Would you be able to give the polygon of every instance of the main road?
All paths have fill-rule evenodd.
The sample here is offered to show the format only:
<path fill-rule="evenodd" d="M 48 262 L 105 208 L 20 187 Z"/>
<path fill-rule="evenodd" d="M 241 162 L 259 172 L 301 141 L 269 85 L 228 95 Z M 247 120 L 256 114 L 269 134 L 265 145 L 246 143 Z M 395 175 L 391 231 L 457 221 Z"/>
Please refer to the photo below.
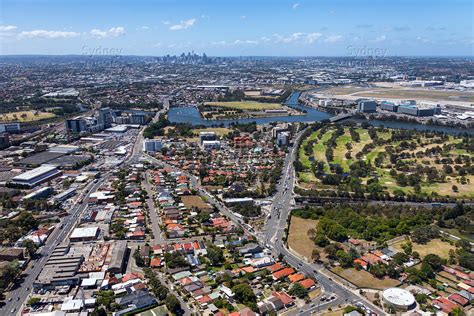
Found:
<path fill-rule="evenodd" d="M 282 255 L 287 263 L 292 266 L 305 273 L 305 275 L 313 278 L 317 280 L 321 286 L 325 294 L 299 309 L 292 312 L 301 315 L 309 315 L 318 311 L 322 308 L 334 307 L 341 304 L 361 302 L 366 306 L 379 315 L 384 315 L 384 312 L 369 302 L 359 296 L 356 291 L 333 280 L 324 269 L 323 265 L 307 262 L 288 249 L 284 243 L 285 231 L 294 201 L 293 191 L 295 183 L 295 174 L 293 163 L 295 161 L 298 145 L 304 132 L 304 130 L 297 133 L 284 162 L 282 175 L 273 199 L 273 204 L 269 215 L 267 218 L 263 231 L 258 233 L 259 239 L 263 239 L 264 243 L 270 247 L 276 256 Z M 320 300 L 322 296 L 331 297 L 335 297 L 329 302 Z"/>

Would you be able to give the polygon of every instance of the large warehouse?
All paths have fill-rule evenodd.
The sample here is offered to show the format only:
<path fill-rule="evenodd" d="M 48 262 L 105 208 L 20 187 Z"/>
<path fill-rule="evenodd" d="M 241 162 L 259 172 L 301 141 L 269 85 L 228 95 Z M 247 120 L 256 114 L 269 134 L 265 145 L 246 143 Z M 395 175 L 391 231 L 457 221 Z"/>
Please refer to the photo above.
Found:
<path fill-rule="evenodd" d="M 33 187 L 50 180 L 62 174 L 62 172 L 53 166 L 46 165 L 28 171 L 21 174 L 17 176 L 13 177 L 11 183 L 25 186 L 29 187 Z"/>
<path fill-rule="evenodd" d="M 382 295 L 384 303 L 392 307 L 397 310 L 402 311 L 406 311 L 415 306 L 415 299 L 413 295 L 408 291 L 404 289 L 400 288 L 389 288 L 382 292 Z"/>

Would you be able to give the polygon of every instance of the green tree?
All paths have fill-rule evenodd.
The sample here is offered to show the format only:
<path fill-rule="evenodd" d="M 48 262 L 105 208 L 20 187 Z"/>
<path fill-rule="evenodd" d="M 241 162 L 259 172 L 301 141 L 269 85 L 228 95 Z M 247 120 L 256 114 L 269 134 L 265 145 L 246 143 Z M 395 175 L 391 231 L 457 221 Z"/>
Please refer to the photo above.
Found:
<path fill-rule="evenodd" d="M 212 266 L 221 266 L 225 261 L 224 255 L 222 249 L 214 245 L 210 244 L 207 248 L 207 257 L 209 260 Z"/>
<path fill-rule="evenodd" d="M 298 283 L 294 283 L 290 289 L 288 293 L 293 296 L 295 296 L 301 299 L 305 298 L 308 294 L 308 292 L 302 285 Z"/>
<path fill-rule="evenodd" d="M 179 301 L 176 297 L 176 296 L 172 294 L 168 294 L 165 300 L 165 304 L 169 311 L 175 315 L 181 315 L 183 312 L 181 305 Z"/>
<path fill-rule="evenodd" d="M 248 303 L 255 303 L 257 298 L 250 285 L 249 285 L 245 283 L 241 283 L 243 284 L 238 284 L 233 287 L 232 288 L 233 293 L 234 292 L 236 300 L 241 303 L 248 306 Z"/>

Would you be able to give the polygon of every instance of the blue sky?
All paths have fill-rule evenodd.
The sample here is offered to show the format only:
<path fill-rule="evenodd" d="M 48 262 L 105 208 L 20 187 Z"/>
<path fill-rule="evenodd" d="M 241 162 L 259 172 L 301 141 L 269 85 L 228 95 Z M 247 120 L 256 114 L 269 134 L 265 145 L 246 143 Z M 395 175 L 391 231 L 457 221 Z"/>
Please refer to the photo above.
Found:
<path fill-rule="evenodd" d="M 217 56 L 348 56 L 372 54 L 392 56 L 411 55 L 451 56 L 455 55 L 472 56 L 474 43 L 474 6 L 472 0 L 231 0 L 60 0 L 0 0 L 0 54 L 83 54 L 164 55 L 192 51 Z"/>

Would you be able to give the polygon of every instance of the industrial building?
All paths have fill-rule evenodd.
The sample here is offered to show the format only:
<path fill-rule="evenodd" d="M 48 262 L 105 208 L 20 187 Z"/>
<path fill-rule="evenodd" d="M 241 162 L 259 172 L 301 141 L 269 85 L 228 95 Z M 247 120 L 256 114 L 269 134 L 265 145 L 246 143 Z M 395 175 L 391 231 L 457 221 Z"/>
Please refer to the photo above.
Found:
<path fill-rule="evenodd" d="M 17 176 L 13 177 L 11 183 L 17 185 L 29 187 L 34 187 L 40 184 L 48 181 L 62 174 L 62 172 L 53 166 L 45 165 L 23 173 Z"/>
<path fill-rule="evenodd" d="M 114 242 L 111 252 L 111 258 L 110 263 L 108 266 L 108 270 L 110 273 L 119 274 L 123 273 L 125 269 L 126 258 L 128 253 L 127 242 L 124 240 L 118 240 Z"/>
<path fill-rule="evenodd" d="M 26 195 L 22 198 L 22 200 L 26 200 L 30 199 L 32 200 L 45 199 L 49 197 L 53 192 L 53 191 L 52 187 L 47 186 L 34 191 Z"/>
<path fill-rule="evenodd" d="M 3 132 L 10 133 L 16 133 L 20 132 L 20 124 L 18 123 L 2 123 L 4 124 L 0 124 L 0 133 L 5 133 Z"/>
<path fill-rule="evenodd" d="M 376 111 L 377 104 L 375 101 L 371 100 L 362 100 L 357 103 L 357 110 L 360 112 L 367 113 L 371 113 Z"/>
<path fill-rule="evenodd" d="M 58 202 L 63 202 L 69 198 L 75 195 L 77 190 L 76 188 L 72 187 L 56 195 L 52 197 L 53 202 L 57 203 Z"/>
<path fill-rule="evenodd" d="M 80 279 L 77 274 L 79 270 L 80 266 L 84 259 L 83 254 L 69 254 L 69 245 L 59 245 L 52 253 L 41 272 L 33 284 L 33 288 L 48 289 L 52 289 L 57 286 L 72 285 L 79 285 Z"/>

